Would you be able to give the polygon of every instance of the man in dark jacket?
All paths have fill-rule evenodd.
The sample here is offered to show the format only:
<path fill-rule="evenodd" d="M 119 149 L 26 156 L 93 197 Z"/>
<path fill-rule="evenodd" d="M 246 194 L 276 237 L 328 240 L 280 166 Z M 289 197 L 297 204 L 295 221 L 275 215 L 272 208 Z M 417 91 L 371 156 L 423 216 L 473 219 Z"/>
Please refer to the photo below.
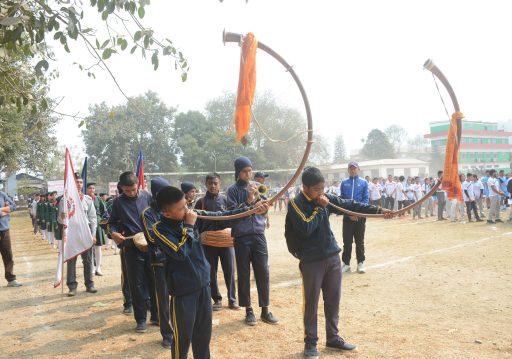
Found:
<path fill-rule="evenodd" d="M 251 305 L 250 288 L 250 266 L 252 262 L 258 293 L 259 305 L 262 309 L 261 316 L 262 321 L 269 324 L 276 324 L 280 321 L 269 312 L 269 282 L 268 253 L 265 235 L 265 214 L 248 217 L 238 222 L 232 229 L 232 234 L 234 241 L 238 280 L 238 287 L 239 305 L 246 308 L 245 324 L 252 326 L 257 324 L 255 315 Z M 252 162 L 246 157 L 240 157 L 235 160 L 235 177 L 236 183 L 229 187 L 227 193 L 228 209 L 233 209 L 244 206 L 252 205 L 261 200 L 257 193 L 257 186 L 249 183 L 252 176 Z"/>
<path fill-rule="evenodd" d="M 309 358 L 318 358 L 318 353 L 316 347 L 318 339 L 317 332 L 317 315 L 320 290 L 323 294 L 327 339 L 326 347 L 342 350 L 354 350 L 355 346 L 344 341 L 338 334 L 339 306 L 341 295 L 341 281 L 342 277 L 341 264 L 339 256 L 340 249 L 330 228 L 329 217 L 330 213 L 339 213 L 334 209 L 328 207 L 329 203 L 358 213 L 388 213 L 379 207 L 359 203 L 352 200 L 344 200 L 336 196 L 324 194 L 325 179 L 318 168 L 310 167 L 305 169 L 302 175 L 303 190 L 293 199 L 289 202 L 285 225 L 285 235 L 290 252 L 300 260 L 299 268 L 302 276 L 304 299 L 304 312 L 305 344 L 304 357 Z"/>

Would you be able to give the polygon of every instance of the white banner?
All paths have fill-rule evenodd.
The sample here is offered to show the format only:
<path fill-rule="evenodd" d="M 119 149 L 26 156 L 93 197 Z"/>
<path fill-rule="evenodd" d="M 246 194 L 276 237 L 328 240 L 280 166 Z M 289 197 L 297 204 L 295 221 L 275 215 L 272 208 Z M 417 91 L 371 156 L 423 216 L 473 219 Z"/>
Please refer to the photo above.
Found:
<path fill-rule="evenodd" d="M 108 195 L 110 196 L 114 196 L 118 194 L 117 192 L 118 192 L 117 186 L 117 182 L 109 182 L 108 185 Z"/>
<path fill-rule="evenodd" d="M 61 215 L 61 208 L 64 215 L 63 221 L 64 227 L 63 239 L 64 255 L 64 263 L 93 247 L 93 240 L 87 220 L 85 212 L 82 206 L 81 199 L 82 194 L 78 192 L 76 184 L 72 162 L 68 149 L 66 149 L 66 154 L 64 180 L 64 195 L 61 200 L 62 202 L 59 206 L 59 215 Z M 54 287 L 58 287 L 62 281 L 62 257 L 60 254 L 55 280 Z"/>
<path fill-rule="evenodd" d="M 55 180 L 51 181 L 47 181 L 48 192 L 58 191 L 57 192 L 57 194 L 58 196 L 63 195 L 64 191 L 64 180 Z"/>

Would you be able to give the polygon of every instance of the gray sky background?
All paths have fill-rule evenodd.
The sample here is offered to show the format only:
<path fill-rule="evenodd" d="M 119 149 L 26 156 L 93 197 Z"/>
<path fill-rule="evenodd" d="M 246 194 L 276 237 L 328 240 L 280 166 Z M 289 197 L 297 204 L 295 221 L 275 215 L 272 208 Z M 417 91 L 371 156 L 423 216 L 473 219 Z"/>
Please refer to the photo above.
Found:
<path fill-rule="evenodd" d="M 372 128 L 383 129 L 393 124 L 404 126 L 411 136 L 428 133 L 428 122 L 447 119 L 430 73 L 421 69 L 425 59 L 431 58 L 445 74 L 454 88 L 467 120 L 501 122 L 512 118 L 512 46 L 512 1 L 388 1 L 376 0 L 360 1 L 250 0 L 247 5 L 244 0 L 184 0 L 174 1 L 154 0 L 146 9 L 144 24 L 154 29 L 160 38 L 168 37 L 181 49 L 189 61 L 190 71 L 188 80 L 183 84 L 173 65 L 161 59 L 159 71 L 154 72 L 150 62 L 136 55 L 113 56 L 109 64 L 128 96 L 137 96 L 149 90 L 157 92 L 164 102 L 182 111 L 203 109 L 207 101 L 226 91 L 236 91 L 239 67 L 239 48 L 233 44 L 223 45 L 221 38 L 223 29 L 238 33 L 254 32 L 258 39 L 274 49 L 293 65 L 304 85 L 311 103 L 315 130 L 332 141 L 337 134 L 343 134 L 348 149 L 361 148 L 361 141 Z M 96 71 L 97 80 L 90 79 L 71 64 L 79 59 L 85 65 L 93 63 L 86 51 L 77 50 L 78 46 L 71 43 L 72 55 L 59 56 L 59 62 L 51 65 L 60 70 L 60 78 L 52 82 L 50 96 L 66 96 L 57 109 L 62 112 L 86 115 L 89 104 L 105 101 L 111 105 L 125 102 L 106 72 Z M 272 90 L 282 103 L 302 109 L 300 95 L 292 79 L 276 61 L 260 51 L 257 58 L 257 91 Z M 81 143 L 78 122 L 65 118 L 58 128 L 59 143 L 69 146 Z M 449 97 L 444 94 L 449 111 L 453 111 Z"/>

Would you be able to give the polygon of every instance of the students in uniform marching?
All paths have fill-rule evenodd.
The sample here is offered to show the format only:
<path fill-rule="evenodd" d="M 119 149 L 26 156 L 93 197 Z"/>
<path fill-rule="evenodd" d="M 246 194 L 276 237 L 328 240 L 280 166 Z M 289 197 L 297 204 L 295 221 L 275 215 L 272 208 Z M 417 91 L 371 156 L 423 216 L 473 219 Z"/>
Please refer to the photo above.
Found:
<path fill-rule="evenodd" d="M 107 238 L 102 226 L 98 225 L 96 230 L 95 237 L 94 250 L 95 276 L 103 276 L 101 268 L 102 262 L 102 248 L 106 243 Z M 87 194 L 92 198 L 96 213 L 97 218 L 97 222 L 100 223 L 104 216 L 106 211 L 106 206 L 101 197 L 95 194 L 96 187 L 94 182 L 92 182 L 87 184 Z"/>

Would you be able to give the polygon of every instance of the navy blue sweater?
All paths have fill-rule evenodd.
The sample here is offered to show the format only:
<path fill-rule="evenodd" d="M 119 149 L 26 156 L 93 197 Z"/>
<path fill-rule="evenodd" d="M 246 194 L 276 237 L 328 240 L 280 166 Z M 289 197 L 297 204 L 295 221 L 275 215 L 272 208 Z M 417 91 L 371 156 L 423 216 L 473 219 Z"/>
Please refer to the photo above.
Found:
<path fill-rule="evenodd" d="M 176 221 L 163 217 L 152 226 L 152 231 L 147 231 L 159 248 L 164 252 L 167 257 L 166 270 L 166 276 L 170 294 L 174 296 L 181 296 L 190 294 L 203 288 L 210 283 L 210 266 L 204 255 L 203 248 L 199 240 L 198 235 L 193 226 L 185 224 L 183 221 Z M 251 208 L 244 207 L 232 211 L 218 212 L 201 212 L 200 215 L 212 216 L 231 215 L 243 212 Z M 232 223 L 232 221 L 212 221 L 216 226 L 214 230 L 221 229 Z M 198 219 L 196 225 L 202 220 Z M 148 209 L 145 213 L 149 216 Z"/>
<path fill-rule="evenodd" d="M 139 192 L 138 197 L 132 198 L 122 194 L 113 200 L 112 208 L 108 222 L 109 231 L 121 233 L 125 236 L 130 236 L 144 231 L 141 216 L 144 210 L 151 205 L 152 195 L 148 192 L 143 190 Z M 131 239 L 122 242 L 128 247 L 134 247 L 133 240 Z"/>
<path fill-rule="evenodd" d="M 143 211 L 142 216 L 142 221 L 144 229 L 144 233 L 146 240 L 148 243 L 148 251 L 150 259 L 150 263 L 153 265 L 161 265 L 166 263 L 167 259 L 166 255 L 163 251 L 155 242 L 153 238 L 153 225 L 158 222 L 161 218 L 160 212 L 155 208 L 154 203 L 153 206 L 147 208 Z"/>
<path fill-rule="evenodd" d="M 261 215 L 253 215 L 245 218 L 237 222 L 232 228 L 232 236 L 236 238 L 248 235 L 257 234 L 264 234 L 266 224 L 265 219 L 265 214 Z M 247 205 L 246 203 L 248 196 L 248 192 L 247 188 L 249 183 L 239 180 L 237 182 L 228 188 L 227 195 L 227 208 L 232 209 L 239 208 Z"/>
<path fill-rule="evenodd" d="M 195 205 L 195 209 L 207 211 L 211 212 L 224 211 L 227 209 L 227 196 L 220 194 L 216 195 L 206 192 L 205 196 L 197 201 Z M 218 230 L 217 224 L 212 221 L 196 221 L 196 227 L 200 234 L 201 233 L 207 231 Z"/>
<path fill-rule="evenodd" d="M 285 236 L 287 239 L 294 240 L 298 245 L 295 256 L 302 261 L 307 262 L 322 260 L 338 254 L 341 251 L 331 230 L 329 219 L 329 214 L 339 212 L 328 206 L 325 208 L 317 205 L 301 191 L 296 197 L 289 202 L 285 223 Z M 350 200 L 342 199 L 336 196 L 327 194 L 329 202 L 337 206 L 354 212 L 374 214 L 379 211 L 379 207 L 367 205 Z"/>

